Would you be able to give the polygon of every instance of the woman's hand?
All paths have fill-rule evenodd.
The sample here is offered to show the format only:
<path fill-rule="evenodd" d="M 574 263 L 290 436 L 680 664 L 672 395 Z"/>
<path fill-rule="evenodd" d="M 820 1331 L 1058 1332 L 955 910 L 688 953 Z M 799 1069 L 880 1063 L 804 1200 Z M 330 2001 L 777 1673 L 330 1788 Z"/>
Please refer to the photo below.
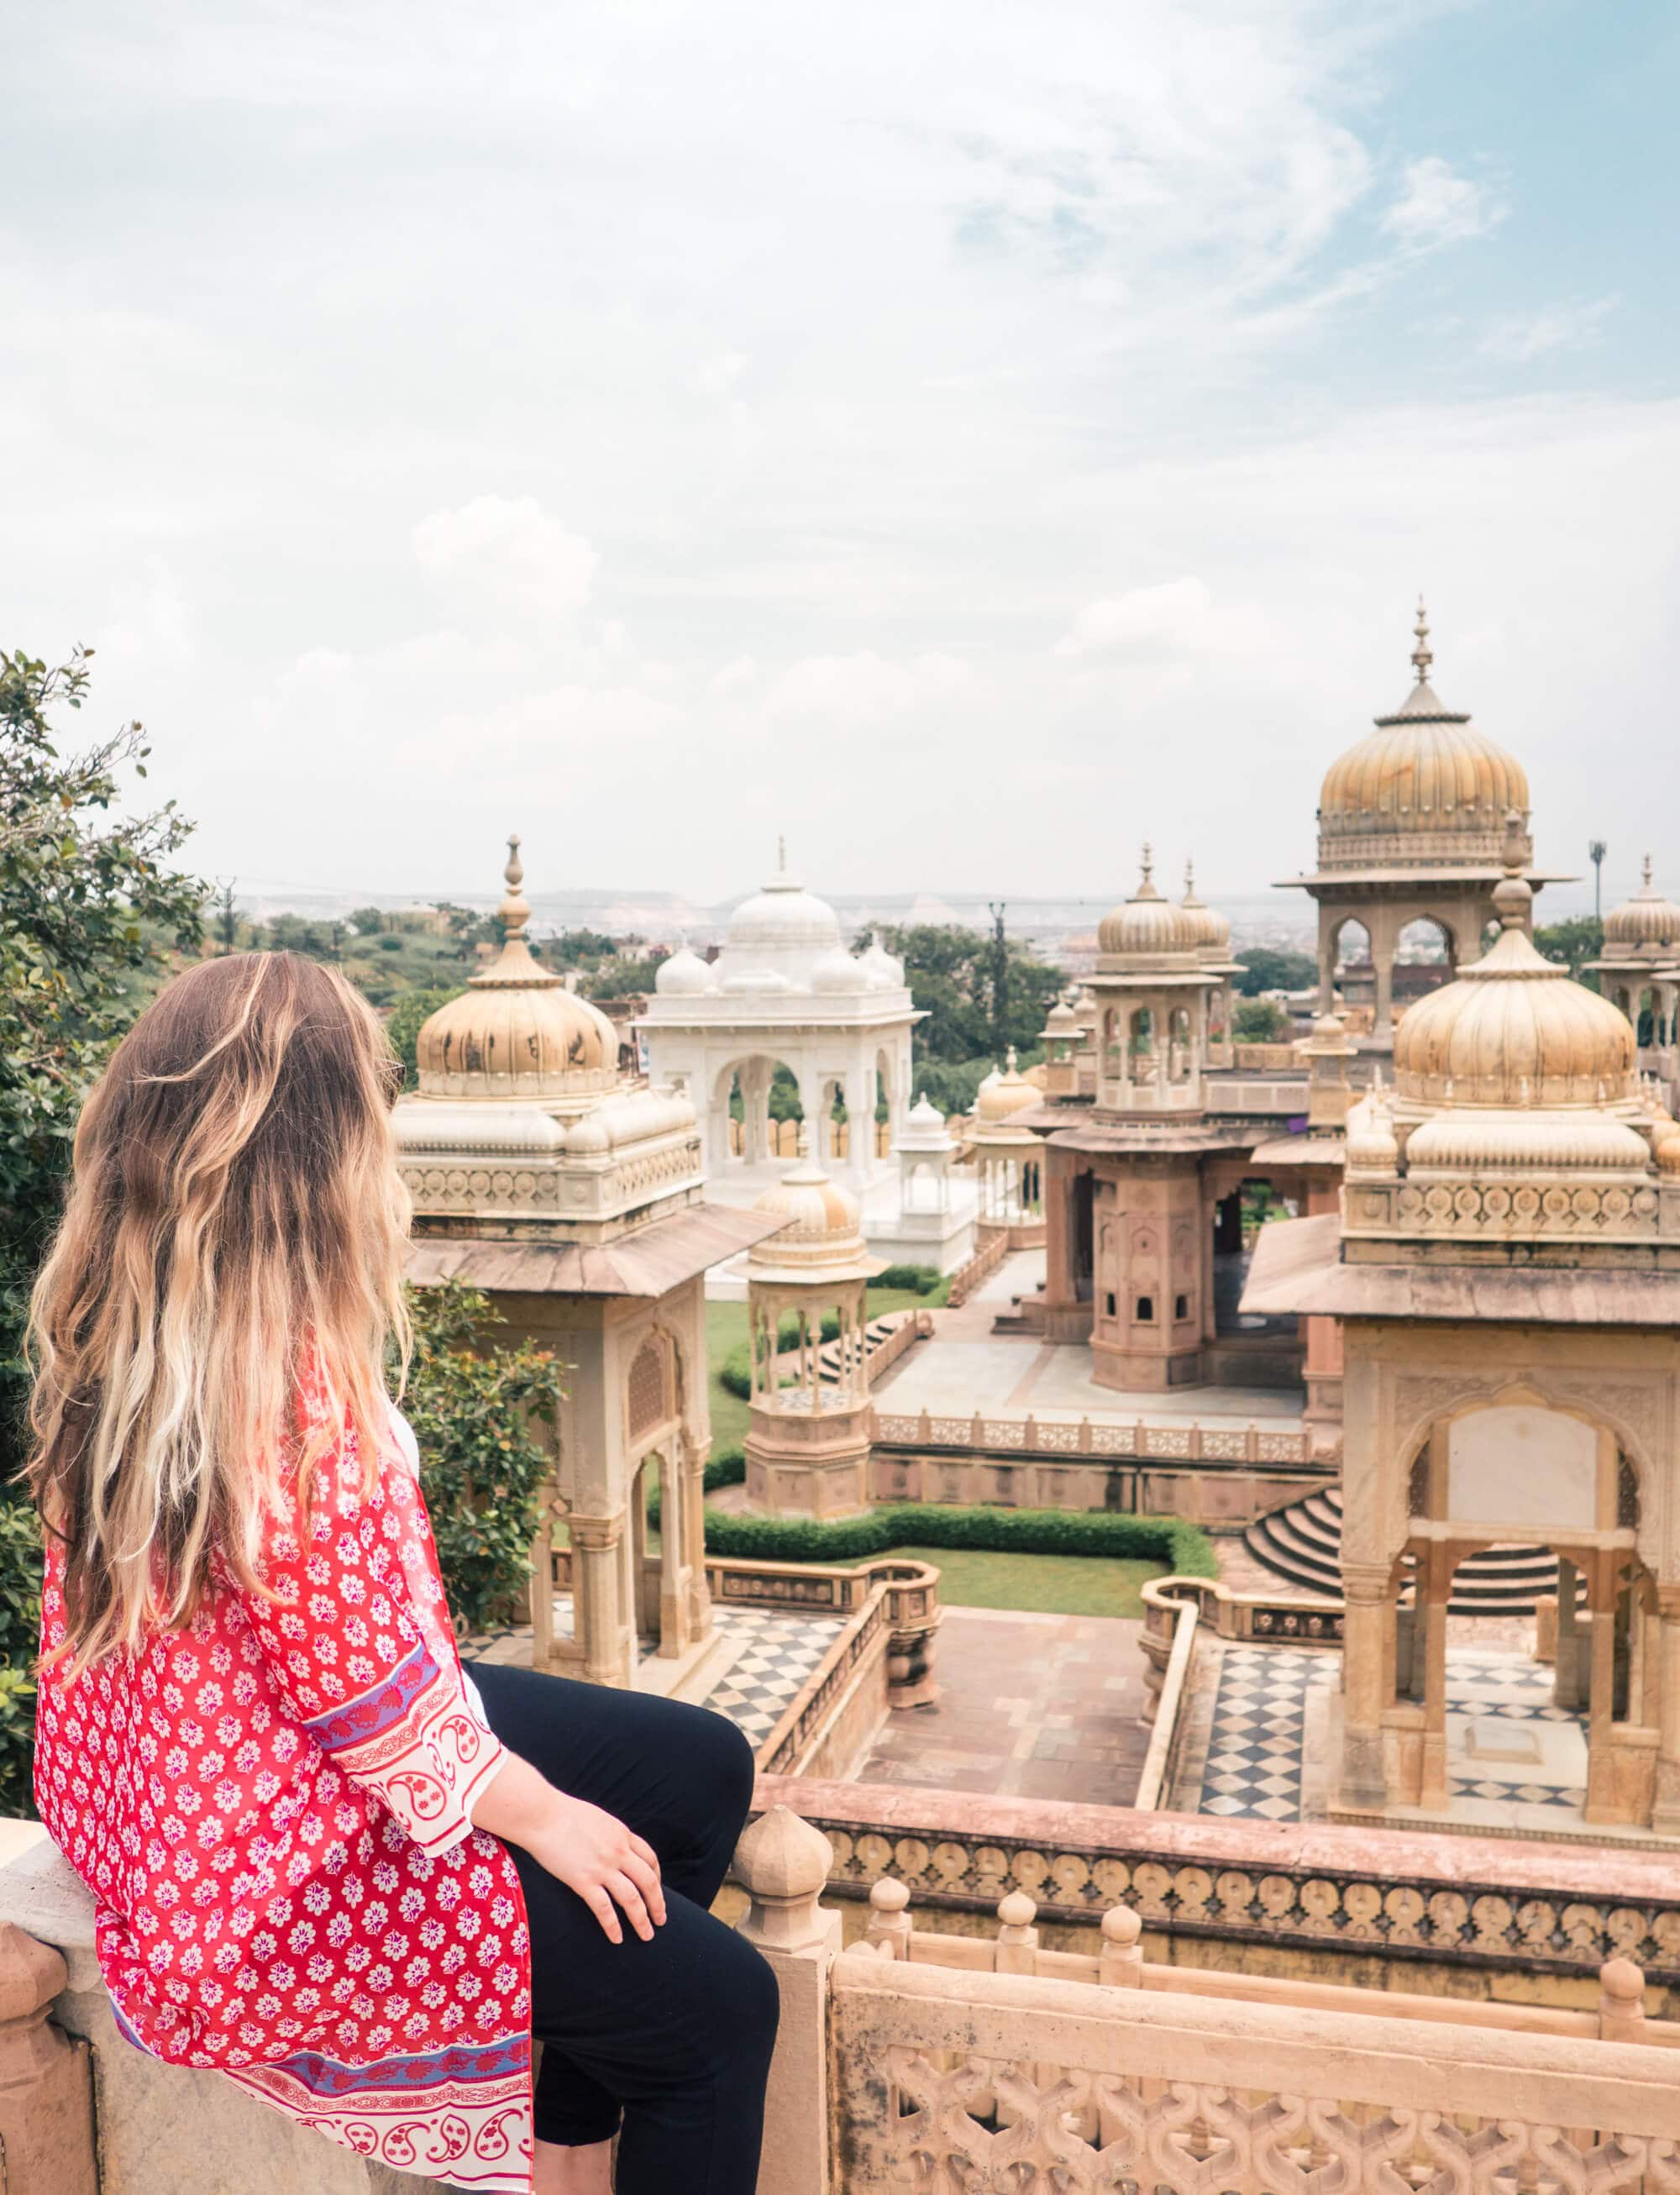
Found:
<path fill-rule="evenodd" d="M 571 1888 L 588 1904 L 611 1941 L 623 1942 L 620 1909 L 639 1937 L 647 1941 L 667 1917 L 657 1856 L 649 1844 L 605 1810 L 557 1790 L 519 1756 L 509 1753 L 486 1786 L 473 1811 L 474 1826 L 521 1846 L 551 1875 Z"/>
<path fill-rule="evenodd" d="M 608 1812 L 588 1802 L 556 1792 L 539 1837 L 526 1847 L 545 1869 L 575 1892 L 588 1904 L 611 1942 L 624 1941 L 619 1908 L 639 1938 L 652 1941 L 654 1927 L 665 1922 L 666 1915 L 658 1859 L 651 1846 Z"/>

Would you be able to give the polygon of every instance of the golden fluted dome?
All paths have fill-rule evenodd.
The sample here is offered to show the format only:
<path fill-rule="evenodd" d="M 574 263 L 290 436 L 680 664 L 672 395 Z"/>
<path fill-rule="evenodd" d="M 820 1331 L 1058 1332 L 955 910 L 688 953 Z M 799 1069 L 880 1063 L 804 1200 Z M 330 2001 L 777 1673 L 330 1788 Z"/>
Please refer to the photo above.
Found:
<path fill-rule="evenodd" d="M 1164 900 L 1153 882 L 1151 850 L 1147 843 L 1142 850 L 1141 882 L 1136 895 L 1105 916 L 1098 925 L 1098 952 L 1104 956 L 1128 955 L 1154 956 L 1194 953 L 1198 942 L 1194 913 Z"/>
<path fill-rule="evenodd" d="M 1495 857 L 1507 814 L 1514 809 L 1526 819 L 1531 799 L 1526 774 L 1515 759 L 1475 729 L 1467 715 L 1446 710 L 1429 683 L 1428 624 L 1420 600 L 1412 661 L 1417 671 L 1415 688 L 1398 712 L 1376 720 L 1377 729 L 1333 763 L 1322 782 L 1319 810 L 1320 866 L 1421 865 L 1430 861 Z"/>
<path fill-rule="evenodd" d="M 1652 880 L 1652 859 L 1648 853 L 1643 861 L 1642 889 L 1632 898 L 1611 912 L 1604 919 L 1603 932 L 1607 953 L 1613 948 L 1668 948 L 1680 951 L 1680 908 L 1656 890 Z"/>
<path fill-rule="evenodd" d="M 979 1121 L 990 1123 L 1001 1122 L 1038 1103 L 1043 1092 L 1019 1071 L 1015 1048 L 1011 1046 L 1007 1051 L 1005 1069 L 1000 1074 L 995 1070 L 979 1086 L 975 1113 Z"/>
<path fill-rule="evenodd" d="M 1571 979 L 1565 967 L 1542 959 L 1526 930 L 1533 892 L 1516 872 L 1516 856 L 1507 854 L 1507 874 L 1493 896 L 1505 928 L 1491 950 L 1451 982 L 1416 1000 L 1395 1028 L 1394 1060 L 1396 1090 L 1407 1098 L 1458 1108 L 1607 1106 L 1639 1099 L 1635 1034 L 1628 1019 L 1608 1000 Z"/>
<path fill-rule="evenodd" d="M 505 941 L 495 961 L 471 979 L 465 992 L 427 1018 L 417 1038 L 417 1061 L 422 1096 L 504 1100 L 522 1096 L 559 1100 L 590 1098 L 618 1086 L 618 1040 L 613 1025 L 598 1009 L 567 988 L 562 977 L 539 966 L 523 936 L 532 910 L 519 890 L 523 879 L 517 834 L 509 839 L 509 857 L 503 873 L 509 890 L 498 910 L 506 930 Z"/>
<path fill-rule="evenodd" d="M 866 1277 L 881 1270 L 880 1262 L 869 1257 L 862 1232 L 860 1201 L 848 1190 L 828 1177 L 811 1155 L 808 1127 L 802 1130 L 800 1155 L 797 1166 L 755 1200 L 754 1211 L 785 1220 L 777 1232 L 754 1245 L 747 1258 L 750 1273 L 761 1281 L 831 1280 Z"/>
<path fill-rule="evenodd" d="M 1228 919 L 1200 901 L 1194 891 L 1194 863 L 1187 860 L 1185 872 L 1185 895 L 1180 904 L 1180 913 L 1188 919 L 1194 947 L 1204 954 L 1228 952 L 1232 931 Z"/>

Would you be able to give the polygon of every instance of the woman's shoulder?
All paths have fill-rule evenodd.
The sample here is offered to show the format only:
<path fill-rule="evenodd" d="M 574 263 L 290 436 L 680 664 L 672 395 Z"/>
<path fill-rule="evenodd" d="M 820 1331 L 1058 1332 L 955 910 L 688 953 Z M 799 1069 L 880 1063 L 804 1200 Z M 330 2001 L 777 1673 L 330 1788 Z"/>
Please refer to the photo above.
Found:
<path fill-rule="evenodd" d="M 418 1479 L 421 1466 L 417 1437 L 409 1421 L 394 1403 L 387 1401 L 391 1432 L 402 1460 L 411 1476 Z"/>

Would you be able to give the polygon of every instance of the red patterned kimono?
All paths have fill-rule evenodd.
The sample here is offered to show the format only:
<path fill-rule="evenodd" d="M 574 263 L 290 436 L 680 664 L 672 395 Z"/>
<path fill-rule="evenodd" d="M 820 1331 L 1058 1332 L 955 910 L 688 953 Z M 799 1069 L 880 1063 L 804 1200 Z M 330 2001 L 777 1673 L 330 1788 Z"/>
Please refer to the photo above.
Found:
<path fill-rule="evenodd" d="M 222 1587 L 186 1632 L 153 1636 L 136 1659 L 110 1657 L 72 1683 L 44 1671 L 37 1708 L 37 1806 L 54 1840 L 97 1900 L 97 1950 L 121 2027 L 138 2046 L 172 2063 L 216 2069 L 308 2127 L 383 2163 L 490 2195 L 529 2195 L 532 2158 L 528 1936 L 516 1870 L 499 1842 L 472 1829 L 471 1806 L 504 1757 L 460 1670 L 423 1497 L 404 1452 L 413 1438 L 400 1420 L 377 1487 L 364 1498 L 354 1443 L 316 1470 L 309 1518 L 276 1517 L 267 1530 L 260 1571 L 271 1599 Z M 43 1591 L 43 1651 L 63 1638 L 62 1560 L 52 1548 Z"/>

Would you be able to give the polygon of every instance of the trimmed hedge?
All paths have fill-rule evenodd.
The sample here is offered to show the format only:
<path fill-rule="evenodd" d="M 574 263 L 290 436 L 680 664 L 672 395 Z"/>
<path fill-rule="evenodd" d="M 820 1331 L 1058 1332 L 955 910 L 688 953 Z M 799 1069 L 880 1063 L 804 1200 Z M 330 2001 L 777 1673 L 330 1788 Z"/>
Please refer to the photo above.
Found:
<path fill-rule="evenodd" d="M 1177 1518 L 1146 1518 L 1107 1512 L 1071 1512 L 912 1503 L 883 1504 L 855 1518 L 824 1522 L 705 1511 L 705 1544 L 708 1553 L 740 1558 L 829 1564 L 864 1560 L 906 1544 L 988 1552 L 1159 1558 L 1176 1575 L 1217 1577 L 1218 1566 L 1211 1543 L 1202 1529 Z"/>
<path fill-rule="evenodd" d="M 934 1266 L 921 1264 L 901 1263 L 887 1265 L 869 1285 L 877 1288 L 910 1290 L 925 1297 L 938 1287 L 941 1276 Z"/>

